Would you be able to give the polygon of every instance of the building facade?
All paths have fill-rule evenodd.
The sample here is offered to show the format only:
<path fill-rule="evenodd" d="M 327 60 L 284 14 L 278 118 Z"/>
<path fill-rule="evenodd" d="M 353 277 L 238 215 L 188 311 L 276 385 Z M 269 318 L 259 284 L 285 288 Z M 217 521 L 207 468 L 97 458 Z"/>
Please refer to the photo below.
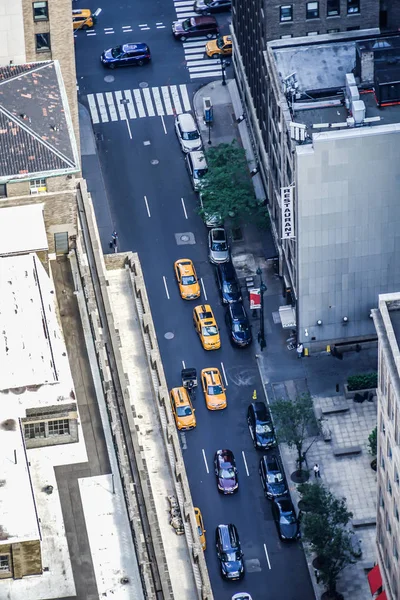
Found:
<path fill-rule="evenodd" d="M 373 311 L 373 318 L 378 337 L 378 383 L 377 462 L 378 501 L 377 506 L 377 527 L 378 577 L 374 588 L 381 583 L 386 593 L 387 600 L 398 600 L 400 592 L 400 565 L 399 561 L 400 543 L 400 382 L 400 292 L 379 296 L 379 307 Z"/>

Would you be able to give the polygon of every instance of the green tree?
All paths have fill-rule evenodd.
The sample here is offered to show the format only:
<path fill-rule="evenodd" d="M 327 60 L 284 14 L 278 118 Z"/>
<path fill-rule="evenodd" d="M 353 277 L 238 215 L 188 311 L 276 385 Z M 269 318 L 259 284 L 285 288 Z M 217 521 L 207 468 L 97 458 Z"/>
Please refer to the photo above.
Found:
<path fill-rule="evenodd" d="M 348 566 L 355 563 L 353 549 L 353 544 L 352 540 L 353 534 L 351 531 L 338 527 L 337 526 L 332 537 L 326 545 L 321 556 L 321 566 L 319 570 L 320 581 L 325 585 L 330 598 L 337 598 L 337 580 L 341 572 Z"/>
<path fill-rule="evenodd" d="M 374 457 L 378 456 L 377 455 L 377 426 L 376 426 L 369 435 L 368 438 L 369 453 Z"/>
<path fill-rule="evenodd" d="M 303 448 L 304 442 L 307 436 L 307 428 L 315 419 L 312 399 L 309 394 L 302 394 L 293 401 L 282 399 L 277 400 L 272 407 L 272 411 L 276 426 L 277 441 L 286 443 L 290 448 L 295 447 L 297 451 L 297 464 L 300 471 L 305 460 L 303 453 Z"/>
<path fill-rule="evenodd" d="M 231 144 L 223 143 L 205 150 L 208 167 L 208 172 L 202 177 L 202 196 L 203 206 L 199 213 L 203 214 L 219 214 L 223 221 L 230 217 L 238 218 L 244 214 L 253 212 L 258 210 L 259 206 L 255 197 L 253 188 L 249 174 L 248 164 L 245 152 L 234 140 Z"/>

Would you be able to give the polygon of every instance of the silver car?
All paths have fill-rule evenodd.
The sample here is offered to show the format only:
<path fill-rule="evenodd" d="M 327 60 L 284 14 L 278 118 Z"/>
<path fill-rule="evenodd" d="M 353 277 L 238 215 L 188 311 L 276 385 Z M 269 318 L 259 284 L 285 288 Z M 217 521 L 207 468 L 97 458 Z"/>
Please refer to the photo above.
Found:
<path fill-rule="evenodd" d="M 208 236 L 209 259 L 212 263 L 217 264 L 228 262 L 230 259 L 229 248 L 225 228 L 220 227 L 210 229 Z"/>
<path fill-rule="evenodd" d="M 182 151 L 186 153 L 192 151 L 197 151 L 202 149 L 202 141 L 193 116 L 189 113 L 182 113 L 177 116 L 175 120 L 175 129 Z"/>

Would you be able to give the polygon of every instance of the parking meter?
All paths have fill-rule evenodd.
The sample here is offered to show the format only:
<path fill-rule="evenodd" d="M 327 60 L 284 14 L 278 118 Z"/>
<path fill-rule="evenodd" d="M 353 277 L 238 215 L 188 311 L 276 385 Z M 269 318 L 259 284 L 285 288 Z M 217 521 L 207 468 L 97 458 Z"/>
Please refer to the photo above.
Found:
<path fill-rule="evenodd" d="M 203 108 L 204 122 L 207 124 L 211 124 L 213 121 L 213 109 L 212 102 L 210 97 L 204 97 L 203 100 Z"/>

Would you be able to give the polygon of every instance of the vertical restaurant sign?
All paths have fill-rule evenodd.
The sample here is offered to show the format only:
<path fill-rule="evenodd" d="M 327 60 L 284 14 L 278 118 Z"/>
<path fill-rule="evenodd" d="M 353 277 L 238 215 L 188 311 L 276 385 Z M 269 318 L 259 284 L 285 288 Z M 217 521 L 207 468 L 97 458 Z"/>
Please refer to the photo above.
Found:
<path fill-rule="evenodd" d="M 293 198 L 294 187 L 290 186 L 281 188 L 282 219 L 282 239 L 291 239 L 295 237 L 294 226 Z"/>

